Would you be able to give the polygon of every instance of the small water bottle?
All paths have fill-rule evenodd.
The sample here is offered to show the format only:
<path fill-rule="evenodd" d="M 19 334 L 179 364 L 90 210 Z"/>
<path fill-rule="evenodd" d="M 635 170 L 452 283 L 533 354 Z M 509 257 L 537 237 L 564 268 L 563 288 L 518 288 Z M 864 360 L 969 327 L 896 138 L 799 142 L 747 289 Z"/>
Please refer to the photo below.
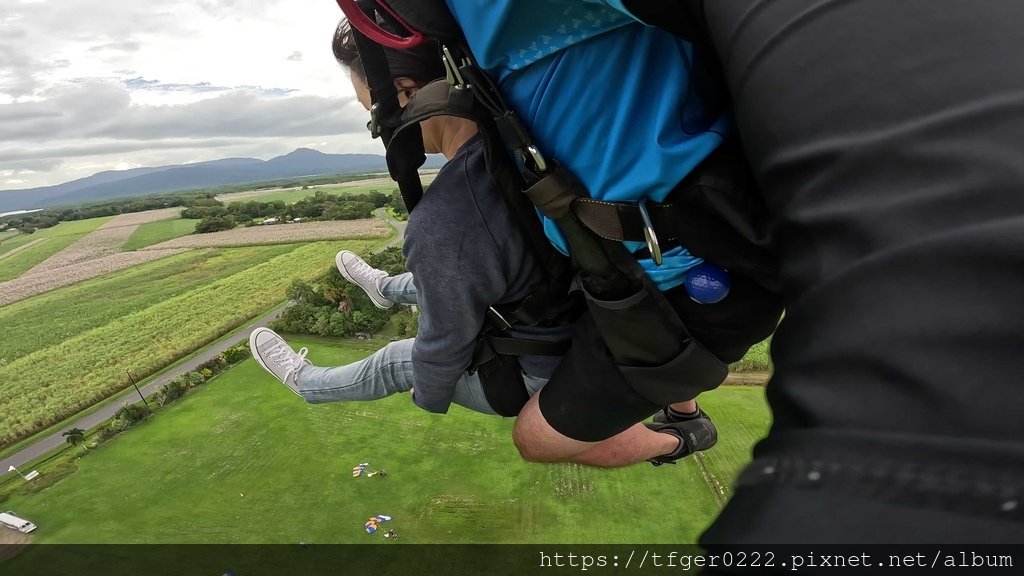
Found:
<path fill-rule="evenodd" d="M 728 273 L 722 268 L 705 262 L 691 269 L 686 276 L 684 283 L 688 294 L 693 301 L 702 304 L 712 304 L 720 302 L 728 295 L 731 285 Z"/>

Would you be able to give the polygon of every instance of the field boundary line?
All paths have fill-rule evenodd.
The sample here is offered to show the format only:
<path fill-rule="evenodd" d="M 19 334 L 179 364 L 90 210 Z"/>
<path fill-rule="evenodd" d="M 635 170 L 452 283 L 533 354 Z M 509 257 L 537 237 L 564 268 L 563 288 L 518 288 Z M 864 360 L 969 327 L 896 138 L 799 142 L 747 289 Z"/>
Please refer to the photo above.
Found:
<path fill-rule="evenodd" d="M 45 241 L 49 239 L 47 236 L 43 238 L 39 238 L 17 247 L 1 255 L 0 256 L 0 260 L 2 260 L 40 243 Z"/>

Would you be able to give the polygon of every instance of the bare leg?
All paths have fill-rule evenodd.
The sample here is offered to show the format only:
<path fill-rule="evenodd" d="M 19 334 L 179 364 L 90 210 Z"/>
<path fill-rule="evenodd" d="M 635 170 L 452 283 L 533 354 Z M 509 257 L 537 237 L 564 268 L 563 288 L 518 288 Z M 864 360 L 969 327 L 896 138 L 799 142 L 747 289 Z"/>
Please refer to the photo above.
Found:
<path fill-rule="evenodd" d="M 513 440 L 525 460 L 536 462 L 570 462 L 599 467 L 623 467 L 670 453 L 679 446 L 679 439 L 670 434 L 652 431 L 641 424 L 637 424 L 619 434 L 601 442 L 583 442 L 564 436 L 551 427 L 540 412 L 538 400 L 543 391 L 533 396 L 520 413 L 513 428 Z"/>

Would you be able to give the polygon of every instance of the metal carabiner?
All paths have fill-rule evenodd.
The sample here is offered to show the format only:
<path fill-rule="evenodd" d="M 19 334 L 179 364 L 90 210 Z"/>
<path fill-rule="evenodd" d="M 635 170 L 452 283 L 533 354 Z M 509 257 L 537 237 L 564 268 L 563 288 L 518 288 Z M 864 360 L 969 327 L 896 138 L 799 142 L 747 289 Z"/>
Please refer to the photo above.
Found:
<path fill-rule="evenodd" d="M 663 261 L 662 252 L 647 209 L 647 198 L 640 200 L 638 206 L 644 225 L 644 233 L 647 247 L 652 259 L 656 266 L 660 266 Z"/>

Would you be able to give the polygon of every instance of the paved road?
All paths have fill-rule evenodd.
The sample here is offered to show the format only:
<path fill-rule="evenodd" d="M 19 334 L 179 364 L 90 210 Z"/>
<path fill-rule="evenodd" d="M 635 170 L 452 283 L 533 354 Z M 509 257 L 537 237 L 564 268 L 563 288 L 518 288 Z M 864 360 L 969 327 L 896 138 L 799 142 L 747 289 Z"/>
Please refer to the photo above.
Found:
<path fill-rule="evenodd" d="M 373 211 L 374 215 L 383 220 L 394 228 L 397 232 L 396 237 L 385 246 L 374 252 L 379 252 L 389 247 L 398 245 L 402 243 L 404 239 L 407 222 L 397 220 L 391 217 L 387 212 L 385 208 L 379 208 Z"/>
<path fill-rule="evenodd" d="M 138 397 L 134 393 L 130 395 L 119 395 L 102 408 L 57 432 L 41 439 L 18 452 L 0 461 L 0 474 L 6 474 L 11 466 L 19 467 L 63 445 L 65 440 L 61 432 L 75 427 L 88 430 L 113 416 L 125 400 L 130 402 L 137 401 Z M 144 397 L 149 397 L 176 376 L 192 370 L 238 343 L 247 340 L 251 332 L 257 327 L 264 326 L 272 320 L 281 315 L 289 304 L 284 304 L 249 325 L 234 332 L 227 338 L 196 355 L 140 388 Z M 29 470 L 20 470 L 25 474 Z"/>
<path fill-rule="evenodd" d="M 109 401 L 103 408 L 49 436 L 40 439 L 34 443 L 0 461 L 0 475 L 6 474 L 11 466 L 19 467 L 63 445 L 66 441 L 62 435 L 63 431 L 76 427 L 88 430 L 113 416 L 125 400 L 134 401 L 136 396 L 122 394 Z M 175 377 L 193 369 L 238 343 L 246 340 L 254 329 L 265 325 L 282 314 L 289 304 L 284 304 L 246 327 L 236 331 L 227 338 L 191 358 L 140 389 L 144 397 L 149 397 Z M 396 229 L 397 237 L 376 252 L 381 251 L 388 247 L 400 244 L 404 237 L 406 222 L 399 221 L 391 217 L 382 208 L 374 211 L 375 215 Z M 27 473 L 28 469 L 21 472 Z"/>

